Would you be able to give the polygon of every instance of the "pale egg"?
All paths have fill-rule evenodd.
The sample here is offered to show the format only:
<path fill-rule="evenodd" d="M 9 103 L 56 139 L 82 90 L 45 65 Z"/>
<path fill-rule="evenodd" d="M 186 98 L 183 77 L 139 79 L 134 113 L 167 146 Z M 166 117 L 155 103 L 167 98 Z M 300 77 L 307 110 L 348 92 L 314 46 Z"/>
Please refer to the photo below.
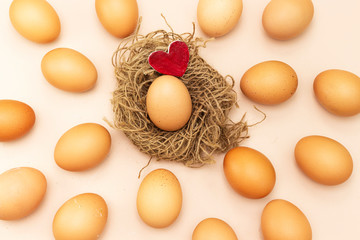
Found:
<path fill-rule="evenodd" d="M 320 104 L 328 111 L 333 114 L 340 116 L 352 116 L 360 113 L 360 78 L 356 75 L 350 72 L 342 70 L 336 69 L 332 69 L 324 71 L 317 75 L 314 81 L 313 86 L 314 92 L 317 99 Z"/>
<path fill-rule="evenodd" d="M 55 161 L 59 167 L 69 171 L 83 171 L 94 167 L 100 164 L 105 159 L 109 152 L 111 147 L 111 138 L 110 134 L 106 128 L 96 123 L 85 123 L 76 126 L 70 129 L 62 135 L 55 146 L 54 157 Z"/>
<path fill-rule="evenodd" d="M 43 58 L 41 62 L 41 69 L 44 76 L 47 81 L 54 86 L 59 89 L 71 92 L 84 92 L 89 90 L 94 87 L 98 77 L 96 68 L 92 62 L 85 56 L 79 52 L 69 48 L 57 48 L 47 53 Z"/>
<path fill-rule="evenodd" d="M 271 37 L 275 39 L 282 40 L 288 40 L 296 37 L 305 31 L 305 30 L 311 22 L 314 14 L 314 8 L 313 4 L 311 0 L 271 0 L 265 8 L 263 12 L 262 21 L 263 26 L 267 34 Z"/>
<path fill-rule="evenodd" d="M 107 222 L 108 214 L 108 208 L 104 199 L 99 195 L 92 193 L 83 193 L 72 198 L 65 202 L 58 210 L 53 220 L 53 234 L 56 240 L 95 240 L 99 238 L 104 229 Z"/>
<path fill-rule="evenodd" d="M 236 234 L 229 224 L 222 220 L 217 218 L 208 218 L 203 220 L 196 226 L 196 227 L 193 232 L 192 236 L 192 240 L 238 240 Z"/>
<path fill-rule="evenodd" d="M 266 156 L 254 149 L 246 147 L 237 147 L 228 151 L 225 156 L 223 164 L 224 173 L 227 180 L 233 189 L 240 194 L 246 197 L 256 199 L 264 197 L 270 193 L 274 187 L 276 179 L 276 176 L 274 168 L 272 164 Z"/>
<path fill-rule="evenodd" d="M 128 36 L 133 33 L 137 25 L 138 17 L 138 6 L 136 0 L 96 0 L 95 5 L 96 11 L 98 18 L 103 26 L 108 32 L 114 36 L 119 38 L 123 38 Z"/>
<path fill-rule="evenodd" d="M 33 168 L 27 167 L 21 167 L 12 169 L 0 174 L 0 220 L 15 220 L 23 218 L 29 215 L 35 211 L 38 207 L 42 201 L 45 195 L 47 186 L 47 182 L 45 176 L 38 170 Z"/>
<path fill-rule="evenodd" d="M 41 43 L 46 43 L 54 41 L 60 34 L 61 28 L 60 20 L 56 12 L 52 6 L 45 0 L 41 1 L 37 0 L 13 0 L 10 6 L 9 13 L 10 19 L 13 26 L 22 36 L 34 42 Z"/>
<path fill-rule="evenodd" d="M 32 108 L 28 105 L 22 102 L 14 100 L 0 100 L 0 141 L 9 141 L 17 139 L 23 136 L 31 130 L 35 122 L 35 114 Z"/>
<path fill-rule="evenodd" d="M 188 90 L 184 83 L 176 77 L 168 75 L 162 75 L 154 80 L 150 86 L 147 93 L 146 100 L 146 107 L 150 120 L 159 128 L 166 131 L 174 131 L 178 130 L 183 127 L 187 123 L 191 116 L 192 110 L 192 103 L 190 95 Z"/>
<path fill-rule="evenodd" d="M 319 183 L 327 185 L 335 185 L 340 184 L 347 180 L 351 176 L 353 169 L 353 163 L 352 158 L 348 150 L 340 143 L 330 138 L 322 136 L 313 135 L 302 138 L 296 145 L 294 153 L 296 161 L 301 170 L 310 178 Z"/>
<path fill-rule="evenodd" d="M 197 8 L 197 19 L 200 27 L 202 31 L 206 34 L 211 37 L 219 37 L 224 35 L 230 32 L 237 24 L 241 16 L 243 8 L 242 0 L 199 0 Z"/>
<path fill-rule="evenodd" d="M 285 200 L 280 199 L 276 199 L 269 202 L 265 207 L 262 213 L 261 220 L 261 228 L 264 240 L 288 240 L 292 239 L 301 240 L 312 240 L 312 230 L 309 222 L 307 218 L 301 210 L 293 204 Z"/>
<path fill-rule="evenodd" d="M 255 65 L 246 71 L 241 79 L 240 84 L 241 91 L 245 94 L 244 95 L 253 101 L 261 104 L 272 105 L 279 104 L 289 99 L 296 91 L 298 84 L 298 80 L 297 75 L 293 68 L 287 64 L 283 62 L 279 61 L 266 61 Z"/>
<path fill-rule="evenodd" d="M 174 174 L 168 170 L 164 169 L 156 169 L 148 174 L 143 180 L 140 185 L 137 196 L 137 210 L 140 217 L 147 225 L 156 228 L 163 228 L 172 224 L 177 218 L 182 207 L 182 192 L 180 184 L 178 180 Z"/>

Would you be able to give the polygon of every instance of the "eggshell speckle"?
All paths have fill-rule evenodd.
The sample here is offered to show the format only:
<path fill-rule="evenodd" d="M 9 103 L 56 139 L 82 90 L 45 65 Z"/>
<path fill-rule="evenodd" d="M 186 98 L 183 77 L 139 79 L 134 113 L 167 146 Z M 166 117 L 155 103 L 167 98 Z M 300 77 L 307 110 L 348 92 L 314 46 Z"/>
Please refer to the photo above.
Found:
<path fill-rule="evenodd" d="M 238 239 L 234 231 L 231 227 L 231 226 L 222 220 L 217 218 L 208 218 L 203 220 L 196 226 L 196 227 L 193 232 L 192 236 L 192 240 L 238 240 Z"/>
<path fill-rule="evenodd" d="M 360 113 L 360 78 L 356 75 L 350 72 L 342 70 L 334 69 L 324 71 L 317 75 L 314 81 L 313 86 L 314 92 L 317 99 L 320 104 L 329 112 L 339 116 L 352 116 Z"/>
<path fill-rule="evenodd" d="M 240 87 L 245 96 L 253 101 L 261 104 L 272 105 L 279 104 L 289 99 L 295 92 L 297 88 L 298 84 L 298 80 L 296 72 L 287 64 L 279 61 L 266 61 L 255 65 L 246 71 L 242 78 L 240 82 Z"/>
<path fill-rule="evenodd" d="M 219 37 L 224 35 L 228 33 L 235 27 L 239 20 L 241 16 L 243 8 L 242 0 L 199 0 L 197 8 L 197 19 L 200 26 L 203 32 L 209 36 L 214 37 Z"/>
<path fill-rule="evenodd" d="M 262 213 L 261 220 L 261 228 L 264 240 L 288 240 L 292 239 L 301 240 L 312 240 L 312 230 L 310 224 L 308 220 L 301 210 L 291 203 L 285 200 L 280 199 L 276 199 L 269 202 L 265 207 Z"/>
<path fill-rule="evenodd" d="M 146 108 L 149 116 L 152 122 L 159 128 L 166 131 L 175 131 L 183 127 L 188 121 L 191 115 L 192 111 L 192 104 L 190 95 L 188 90 L 184 83 L 176 77 L 168 75 L 162 75 L 154 80 L 150 86 L 146 98 Z"/>
<path fill-rule="evenodd" d="M 61 29 L 60 20 L 56 12 L 52 6 L 45 0 L 41 1 L 37 0 L 13 0 L 10 6 L 9 13 L 10 19 L 13 26 L 22 36 L 34 42 L 41 43 L 48 43 L 53 41 L 59 36 Z"/>
<path fill-rule="evenodd" d="M 97 71 L 93 63 L 85 56 L 79 52 L 69 48 L 57 48 L 47 53 L 43 58 L 41 62 L 41 69 L 44 76 L 47 81 L 54 86 L 59 89 L 71 92 L 84 92 L 89 90 L 94 87 L 97 80 Z"/>
<path fill-rule="evenodd" d="M 138 214 L 145 223 L 154 228 L 163 228 L 172 224 L 177 218 L 180 213 L 182 205 L 182 192 L 180 184 L 178 180 L 174 174 L 168 170 L 164 169 L 156 169 L 148 174 L 143 180 L 139 188 L 137 196 L 137 206 Z"/>
<path fill-rule="evenodd" d="M 83 171 L 94 167 L 101 163 L 105 159 L 109 152 L 111 147 L 111 137 L 107 129 L 100 125 L 95 123 L 85 123 L 76 126 L 65 132 L 57 142 L 54 153 L 54 157 L 57 165 L 66 170 L 73 171 Z"/>
<path fill-rule="evenodd" d="M 267 34 L 271 37 L 275 39 L 282 40 L 288 40 L 296 37 L 305 31 L 305 30 L 311 22 L 314 14 L 314 8 L 313 4 L 311 0 L 271 0 L 264 10 L 262 18 L 262 23 L 265 30 Z"/>
<path fill-rule="evenodd" d="M 32 108 L 28 105 L 22 102 L 14 100 L 0 100 L 0 141 L 9 141 L 17 139 L 23 136 L 28 133 L 33 126 L 35 122 L 35 114 Z"/>
<path fill-rule="evenodd" d="M 98 18 L 103 26 L 108 32 L 114 36 L 119 38 L 123 38 L 129 36 L 135 29 L 137 24 L 138 18 L 138 6 L 136 0 L 96 0 L 95 5 L 96 11 Z"/>
<path fill-rule="evenodd" d="M 264 197 L 270 193 L 274 187 L 276 179 L 275 171 L 273 166 L 266 156 L 254 149 L 246 147 L 236 147 L 227 152 L 224 159 L 223 166 L 224 172 L 227 180 L 233 189 L 240 194 L 246 197 L 255 199 Z"/>
<path fill-rule="evenodd" d="M 29 215 L 37 209 L 43 199 L 46 192 L 47 184 L 45 176 L 38 170 L 33 168 L 27 167 L 20 167 L 9 170 L 5 172 L 0 175 L 0 220 L 15 220 L 23 218 Z"/>
<path fill-rule="evenodd" d="M 53 234 L 56 240 L 94 240 L 98 239 L 106 225 L 108 214 L 108 208 L 104 199 L 99 195 L 92 193 L 84 193 L 74 197 L 65 202 L 58 210 L 53 220 Z"/>
<path fill-rule="evenodd" d="M 351 155 L 345 147 L 338 142 L 328 137 L 314 135 L 305 137 L 298 141 L 295 148 L 295 158 L 298 165 L 305 174 L 316 182 L 327 185 L 336 185 L 344 182 L 351 176 L 353 168 L 353 163 Z"/>

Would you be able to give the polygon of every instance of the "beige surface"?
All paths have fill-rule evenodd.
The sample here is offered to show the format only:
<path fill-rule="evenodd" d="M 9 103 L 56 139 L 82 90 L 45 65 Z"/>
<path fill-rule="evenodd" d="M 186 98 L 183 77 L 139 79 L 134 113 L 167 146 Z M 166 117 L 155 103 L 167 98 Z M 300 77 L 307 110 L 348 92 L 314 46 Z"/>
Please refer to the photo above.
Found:
<path fill-rule="evenodd" d="M 0 173 L 17 166 L 30 166 L 41 170 L 48 179 L 48 190 L 43 202 L 36 212 L 24 219 L 12 222 L 0 221 L 0 238 L 10 240 L 32 239 L 43 240 L 52 239 L 51 223 L 56 211 L 66 200 L 80 193 L 93 192 L 103 196 L 109 207 L 108 222 L 101 239 L 109 240 L 116 239 L 139 240 L 191 239 L 191 234 L 197 223 L 208 217 L 220 218 L 232 226 L 239 239 L 262 239 L 260 231 L 260 216 L 264 206 L 272 199 L 283 198 L 297 205 L 307 216 L 312 226 L 314 240 L 336 240 L 340 239 L 355 240 L 360 237 L 360 182 L 359 165 L 360 115 L 348 118 L 337 117 L 327 112 L 317 103 L 312 90 L 312 83 L 317 73 L 330 68 L 340 68 L 360 75 L 360 14 L 360 0 L 341 1 L 325 0 L 314 1 L 315 15 L 312 24 L 304 34 L 294 40 L 283 42 L 273 40 L 266 36 L 261 25 L 261 14 L 268 0 L 244 1 L 244 10 L 240 22 L 231 33 L 208 44 L 200 53 L 210 64 L 222 73 L 234 76 L 236 82 L 235 89 L 238 93 L 240 108 L 231 112 L 232 120 L 239 120 L 246 111 L 249 124 L 258 121 L 263 117 L 253 109 L 253 104 L 240 93 L 239 82 L 243 73 L 254 64 L 267 60 L 277 60 L 284 61 L 295 69 L 299 78 L 299 86 L 294 96 L 286 102 L 277 106 L 257 106 L 268 115 L 266 121 L 250 129 L 251 137 L 243 145 L 257 149 L 271 159 L 277 174 L 277 182 L 271 194 L 260 200 L 247 199 L 237 194 L 226 181 L 222 168 L 223 154 L 215 156 L 218 164 L 197 169 L 189 169 L 180 164 L 154 161 L 143 173 L 142 178 L 152 170 L 160 167 L 169 169 L 179 178 L 183 191 L 183 207 L 179 217 L 173 225 L 164 229 L 153 229 L 142 222 L 136 211 L 136 194 L 141 180 L 137 179 L 138 172 L 146 163 L 149 158 L 139 152 L 122 133 L 109 128 L 102 117 L 113 118 L 109 101 L 115 85 L 111 56 L 120 41 L 106 32 L 97 19 L 93 1 L 86 0 L 66 1 L 49 0 L 61 19 L 62 31 L 57 41 L 46 45 L 35 44 L 21 37 L 10 24 L 8 13 L 11 0 L 1 0 L 0 5 L 0 98 L 21 100 L 32 106 L 37 116 L 35 126 L 27 136 L 17 141 L 0 144 Z M 305 135 L 318 134 L 333 138 L 347 147 L 354 159 L 354 171 L 350 179 L 342 185 L 331 187 L 318 184 L 307 178 L 295 164 L 293 153 L 296 142 Z M 68 172 L 58 167 L 53 158 L 54 147 L 60 136 L 71 127 L 84 122 L 94 122 L 102 124 L 109 129 L 113 141 L 110 155 L 101 165 L 92 170 L 79 173 Z M 41 74 L 40 63 L 43 55 L 57 47 L 71 47 L 85 55 L 96 65 L 99 76 L 97 85 L 89 92 L 78 94 L 61 91 L 50 85 Z M 175 31 L 179 33 L 192 30 L 192 22 L 196 22 L 196 1 L 138 0 L 140 14 L 143 18 L 141 33 L 147 33 L 156 29 L 167 28 L 160 14 L 164 14 Z M 198 31 L 198 36 L 204 36 Z"/>

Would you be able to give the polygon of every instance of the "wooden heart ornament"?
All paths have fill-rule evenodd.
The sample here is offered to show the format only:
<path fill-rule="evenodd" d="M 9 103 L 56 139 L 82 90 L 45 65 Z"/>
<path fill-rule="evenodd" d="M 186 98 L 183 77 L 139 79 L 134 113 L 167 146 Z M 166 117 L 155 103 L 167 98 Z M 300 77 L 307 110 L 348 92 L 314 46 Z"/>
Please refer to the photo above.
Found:
<path fill-rule="evenodd" d="M 176 76 L 179 77 L 183 76 L 186 71 L 188 65 L 189 59 L 189 51 L 188 47 L 185 42 L 181 41 L 175 41 L 170 44 L 168 49 L 168 53 L 163 51 L 156 51 L 150 54 L 148 61 L 151 66 L 158 72 L 163 74 Z"/>

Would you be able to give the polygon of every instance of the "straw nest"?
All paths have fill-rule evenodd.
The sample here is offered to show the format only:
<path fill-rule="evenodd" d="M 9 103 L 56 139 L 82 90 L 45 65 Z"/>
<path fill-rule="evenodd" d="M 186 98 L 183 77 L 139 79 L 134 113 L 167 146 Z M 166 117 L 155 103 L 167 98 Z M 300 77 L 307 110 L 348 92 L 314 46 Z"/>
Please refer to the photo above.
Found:
<path fill-rule="evenodd" d="M 181 162 L 187 166 L 194 167 L 214 162 L 213 155 L 217 153 L 225 152 L 238 145 L 243 140 L 248 137 L 248 126 L 243 117 L 240 122 L 232 122 L 227 115 L 236 103 L 236 93 L 233 89 L 234 81 L 232 77 L 228 76 L 224 77 L 199 56 L 199 48 L 205 47 L 207 41 L 200 38 L 194 38 L 195 26 L 192 33 L 175 34 L 170 26 L 170 31 L 158 30 L 145 35 L 140 35 L 138 26 L 135 34 L 123 40 L 114 54 L 113 61 L 117 83 L 116 89 L 113 93 L 112 103 L 114 115 L 113 126 L 122 131 L 138 147 L 140 151 L 157 160 L 165 160 Z M 187 124 L 179 130 L 174 132 L 164 131 L 158 128 L 150 121 L 146 109 L 146 99 L 147 91 L 153 80 L 161 75 L 149 65 L 148 60 L 150 53 L 160 50 L 166 51 L 170 43 L 177 40 L 185 42 L 189 48 L 190 58 L 186 73 L 180 78 L 187 87 L 191 97 L 193 106 L 193 112 Z"/>

